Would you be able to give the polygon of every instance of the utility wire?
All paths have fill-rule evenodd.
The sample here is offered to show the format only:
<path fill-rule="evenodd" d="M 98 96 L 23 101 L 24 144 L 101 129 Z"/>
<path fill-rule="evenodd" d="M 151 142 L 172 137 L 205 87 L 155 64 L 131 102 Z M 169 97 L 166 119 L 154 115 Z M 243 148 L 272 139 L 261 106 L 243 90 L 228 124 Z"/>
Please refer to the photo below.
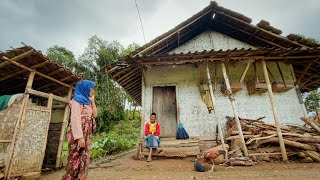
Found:
<path fill-rule="evenodd" d="M 137 3 L 137 1 L 135 0 L 135 3 L 139 18 L 140 22 L 143 35 L 143 37 L 146 44 L 146 40 L 144 31 L 142 22 L 139 10 Z"/>

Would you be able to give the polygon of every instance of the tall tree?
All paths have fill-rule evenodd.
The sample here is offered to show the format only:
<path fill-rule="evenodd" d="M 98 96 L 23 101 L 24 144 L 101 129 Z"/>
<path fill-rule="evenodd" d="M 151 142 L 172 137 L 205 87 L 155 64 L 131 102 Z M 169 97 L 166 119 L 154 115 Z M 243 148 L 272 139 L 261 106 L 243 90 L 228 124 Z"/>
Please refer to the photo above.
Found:
<path fill-rule="evenodd" d="M 305 94 L 305 102 L 306 108 L 308 112 L 315 112 L 317 117 L 318 117 L 319 113 L 318 115 L 318 109 L 320 106 L 320 94 L 317 90 L 313 90 L 313 91 L 306 93 Z"/>
<path fill-rule="evenodd" d="M 76 60 L 74 55 L 73 52 L 64 47 L 56 45 L 53 46 L 48 48 L 47 51 L 47 57 L 51 60 L 55 61 L 59 64 L 64 66 L 68 68 L 74 72 L 75 70 Z"/>
<path fill-rule="evenodd" d="M 115 121 L 119 121 L 124 119 L 125 113 L 125 106 L 126 102 L 132 102 L 129 98 L 125 91 L 115 82 L 107 76 L 103 70 L 104 67 L 108 64 L 114 63 L 128 53 L 134 50 L 139 45 L 132 45 L 125 49 L 120 43 L 116 41 L 108 42 L 96 36 L 89 37 L 88 44 L 83 54 L 79 58 L 77 64 L 77 69 L 81 69 L 85 78 L 94 80 L 98 84 L 96 92 L 97 92 L 96 97 L 100 115 L 97 119 L 98 129 L 100 131 L 108 131 L 109 124 Z"/>

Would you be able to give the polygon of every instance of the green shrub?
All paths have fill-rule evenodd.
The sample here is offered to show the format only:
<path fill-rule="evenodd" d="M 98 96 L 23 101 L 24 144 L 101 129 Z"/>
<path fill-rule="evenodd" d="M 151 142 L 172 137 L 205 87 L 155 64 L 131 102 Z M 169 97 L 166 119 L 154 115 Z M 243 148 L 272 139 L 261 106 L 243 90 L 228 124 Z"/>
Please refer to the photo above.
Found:
<path fill-rule="evenodd" d="M 108 133 L 103 133 L 94 138 L 91 145 L 91 158 L 93 159 L 106 156 L 115 153 L 117 153 L 130 149 L 135 146 L 138 137 L 140 133 L 140 118 L 136 118 L 138 119 L 130 120 L 125 120 L 119 121 L 119 123 L 115 125 L 114 124 Z"/>

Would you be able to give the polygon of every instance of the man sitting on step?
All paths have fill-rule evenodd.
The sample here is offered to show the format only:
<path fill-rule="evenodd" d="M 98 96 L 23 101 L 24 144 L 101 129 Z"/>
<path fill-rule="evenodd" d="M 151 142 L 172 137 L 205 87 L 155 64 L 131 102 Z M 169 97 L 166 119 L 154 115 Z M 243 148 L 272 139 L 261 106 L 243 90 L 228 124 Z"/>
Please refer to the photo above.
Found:
<path fill-rule="evenodd" d="M 147 159 L 147 162 L 150 162 L 152 159 L 152 151 L 155 149 L 157 149 L 160 143 L 160 137 L 159 139 L 160 131 L 160 127 L 159 123 L 156 122 L 156 113 L 152 113 L 150 117 L 150 121 L 145 125 L 145 146 L 149 148 L 150 150 L 149 155 Z M 156 152 L 159 153 L 159 152 L 160 151 Z"/>

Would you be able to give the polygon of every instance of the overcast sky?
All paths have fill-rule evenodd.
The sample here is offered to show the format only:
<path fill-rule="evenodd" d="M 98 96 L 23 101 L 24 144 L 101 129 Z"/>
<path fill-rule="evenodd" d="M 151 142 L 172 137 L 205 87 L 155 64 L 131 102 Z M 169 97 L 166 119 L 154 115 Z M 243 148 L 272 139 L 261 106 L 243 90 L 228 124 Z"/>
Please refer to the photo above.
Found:
<path fill-rule="evenodd" d="M 97 35 L 105 40 L 110 41 L 116 40 L 125 46 L 133 42 L 143 45 L 144 43 L 137 11 L 134 0 L 0 0 L 0 50 L 4 51 L 13 47 L 17 47 L 21 46 L 20 42 L 23 42 L 45 53 L 47 48 L 54 45 L 64 46 L 73 52 L 77 56 L 81 54 L 86 46 L 87 39 L 93 35 Z M 262 19 L 269 21 L 271 25 L 282 30 L 284 36 L 290 33 L 299 33 L 320 40 L 320 0 L 217 0 L 219 5 L 243 14 L 253 19 L 253 23 L 256 24 Z M 209 5 L 210 0 L 137 0 L 142 20 L 147 42 L 173 28 L 181 22 L 185 20 Z"/>

